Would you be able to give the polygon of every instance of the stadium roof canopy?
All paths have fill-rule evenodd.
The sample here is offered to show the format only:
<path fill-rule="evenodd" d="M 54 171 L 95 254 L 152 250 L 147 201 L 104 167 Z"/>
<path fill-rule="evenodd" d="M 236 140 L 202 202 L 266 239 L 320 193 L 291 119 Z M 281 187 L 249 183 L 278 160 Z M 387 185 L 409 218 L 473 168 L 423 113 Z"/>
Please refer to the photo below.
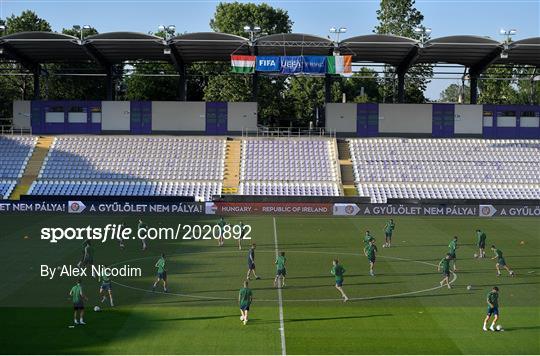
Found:
<path fill-rule="evenodd" d="M 210 61 L 229 61 L 231 54 L 280 55 L 331 55 L 336 52 L 353 55 L 353 62 L 368 62 L 388 64 L 395 67 L 398 80 L 398 101 L 403 103 L 405 74 L 410 67 L 416 64 L 427 63 L 433 64 L 444 63 L 464 65 L 469 69 L 471 93 L 471 103 L 476 103 L 477 81 L 481 73 L 492 64 L 506 64 L 531 65 L 540 68 L 540 37 L 529 38 L 510 43 L 501 43 L 485 37 L 473 36 L 451 36 L 433 39 L 423 43 L 413 39 L 391 35 L 373 34 L 352 37 L 337 43 L 327 38 L 314 35 L 297 33 L 267 35 L 252 41 L 246 38 L 230 34 L 212 32 L 190 33 L 166 39 L 148 34 L 128 32 L 110 32 L 87 37 L 83 40 L 67 35 L 49 32 L 23 32 L 0 37 L 0 59 L 17 61 L 34 74 L 34 97 L 39 98 L 39 78 L 42 71 L 40 64 L 62 62 L 78 63 L 83 62 L 94 62 L 107 73 L 107 99 L 112 97 L 114 65 L 125 61 L 140 60 L 167 62 L 173 64 L 180 75 L 179 97 L 185 98 L 186 88 L 186 63 Z"/>
<path fill-rule="evenodd" d="M 231 54 L 284 55 L 331 55 L 336 48 L 340 53 L 353 55 L 353 61 L 383 63 L 395 66 L 419 63 L 445 63 L 460 64 L 469 67 L 495 63 L 510 63 L 526 65 L 540 66 L 540 37 L 524 39 L 507 45 L 488 38 L 476 36 L 452 36 L 433 39 L 422 44 L 413 39 L 390 35 L 373 34 L 353 37 L 343 40 L 337 45 L 329 39 L 314 35 L 294 33 L 290 34 L 277 34 L 260 37 L 252 43 L 246 38 L 229 34 L 209 32 L 183 34 L 166 40 L 162 38 L 147 34 L 128 32 L 110 32 L 88 37 L 82 41 L 75 37 L 51 32 L 23 32 L 0 37 L 0 57 L 27 63 L 75 62 L 94 61 L 103 64 L 114 64 L 129 60 L 167 61 L 173 62 L 170 52 L 177 56 L 177 60 L 187 63 L 201 61 L 228 61 Z M 507 54 L 507 58 L 501 58 L 501 53 Z"/>

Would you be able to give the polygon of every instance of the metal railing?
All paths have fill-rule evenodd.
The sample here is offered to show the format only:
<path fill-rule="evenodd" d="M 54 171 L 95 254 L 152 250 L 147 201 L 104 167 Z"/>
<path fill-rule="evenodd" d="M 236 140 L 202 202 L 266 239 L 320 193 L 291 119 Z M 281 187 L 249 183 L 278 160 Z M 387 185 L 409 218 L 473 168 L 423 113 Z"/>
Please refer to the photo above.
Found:
<path fill-rule="evenodd" d="M 32 131 L 31 128 L 16 128 L 12 125 L 0 125 L 0 135 L 32 135 Z"/>
<path fill-rule="evenodd" d="M 242 128 L 242 137 L 327 137 L 336 138 L 336 130 L 328 130 L 324 128 L 293 127 L 277 127 L 259 126 L 256 128 Z"/>

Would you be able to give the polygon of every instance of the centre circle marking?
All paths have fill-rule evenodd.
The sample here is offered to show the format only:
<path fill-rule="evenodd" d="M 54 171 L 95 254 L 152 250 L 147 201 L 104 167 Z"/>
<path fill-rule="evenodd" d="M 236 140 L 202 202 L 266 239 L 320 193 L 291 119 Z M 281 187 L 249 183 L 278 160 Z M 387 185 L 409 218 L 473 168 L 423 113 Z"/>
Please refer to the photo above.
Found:
<path fill-rule="evenodd" d="M 154 291 L 142 288 L 135 287 L 111 280 L 111 282 L 117 285 L 128 289 L 157 294 L 171 295 L 176 296 L 200 300 L 211 300 L 215 301 L 224 300 L 238 300 L 236 298 L 205 296 L 179 293 Z M 433 287 L 425 289 L 407 292 L 392 294 L 375 296 L 361 297 L 350 297 L 348 301 L 363 300 L 369 300 L 399 297 L 423 293 L 432 291 L 443 288 L 440 284 Z M 357 256 L 366 257 L 362 254 L 357 253 L 337 252 L 305 251 L 303 250 L 289 250 L 289 253 L 321 254 L 332 255 L 338 255 Z M 324 298 L 320 299 L 283 299 L 283 302 L 329 302 L 342 301 L 342 298 Z M 411 262 L 425 265 L 433 267 L 438 267 L 435 264 L 423 261 L 418 261 L 410 259 L 397 257 L 378 255 L 379 258 Z M 179 256 L 203 254 L 231 254 L 238 251 L 206 251 L 204 252 L 191 252 L 175 254 L 168 256 Z M 113 267 L 122 264 L 154 258 L 156 256 L 146 256 L 127 260 L 111 264 L 109 267 Z M 277 299 L 257 299 L 257 301 L 266 302 L 277 302 Z M 451 272 L 452 276 L 451 285 L 457 280 L 456 272 Z M 275 251 L 269 250 L 261 250 L 257 253 L 275 253 Z"/>

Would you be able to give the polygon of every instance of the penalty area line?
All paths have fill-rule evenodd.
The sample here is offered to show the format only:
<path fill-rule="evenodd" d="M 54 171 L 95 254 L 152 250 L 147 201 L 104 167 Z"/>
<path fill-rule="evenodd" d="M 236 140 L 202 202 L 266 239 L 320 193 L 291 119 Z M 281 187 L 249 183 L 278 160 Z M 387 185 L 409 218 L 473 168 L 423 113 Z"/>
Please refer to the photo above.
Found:
<path fill-rule="evenodd" d="M 283 302 L 281 286 L 278 279 L 278 298 L 279 310 L 280 326 L 279 330 L 280 330 L 281 343 L 282 355 L 286 355 L 285 326 L 284 325 Z M 276 218 L 273 216 L 274 239 L 275 251 L 276 260 L 279 254 L 276 223 Z"/>

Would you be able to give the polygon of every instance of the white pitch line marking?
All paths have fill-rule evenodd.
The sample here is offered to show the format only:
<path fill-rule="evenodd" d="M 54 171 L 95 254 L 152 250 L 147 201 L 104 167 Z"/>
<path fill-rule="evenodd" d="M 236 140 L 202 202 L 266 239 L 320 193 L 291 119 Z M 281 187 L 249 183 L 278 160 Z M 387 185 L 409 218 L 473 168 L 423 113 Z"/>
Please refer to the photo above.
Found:
<path fill-rule="evenodd" d="M 279 310 L 280 326 L 279 331 L 280 329 L 281 343 L 282 355 L 286 356 L 286 352 L 285 329 L 284 324 L 283 307 L 282 290 L 281 286 L 278 280 L 278 296 Z M 277 235 L 276 220 L 273 216 L 274 239 L 275 251 L 275 255 L 277 259 L 279 253 Z"/>

